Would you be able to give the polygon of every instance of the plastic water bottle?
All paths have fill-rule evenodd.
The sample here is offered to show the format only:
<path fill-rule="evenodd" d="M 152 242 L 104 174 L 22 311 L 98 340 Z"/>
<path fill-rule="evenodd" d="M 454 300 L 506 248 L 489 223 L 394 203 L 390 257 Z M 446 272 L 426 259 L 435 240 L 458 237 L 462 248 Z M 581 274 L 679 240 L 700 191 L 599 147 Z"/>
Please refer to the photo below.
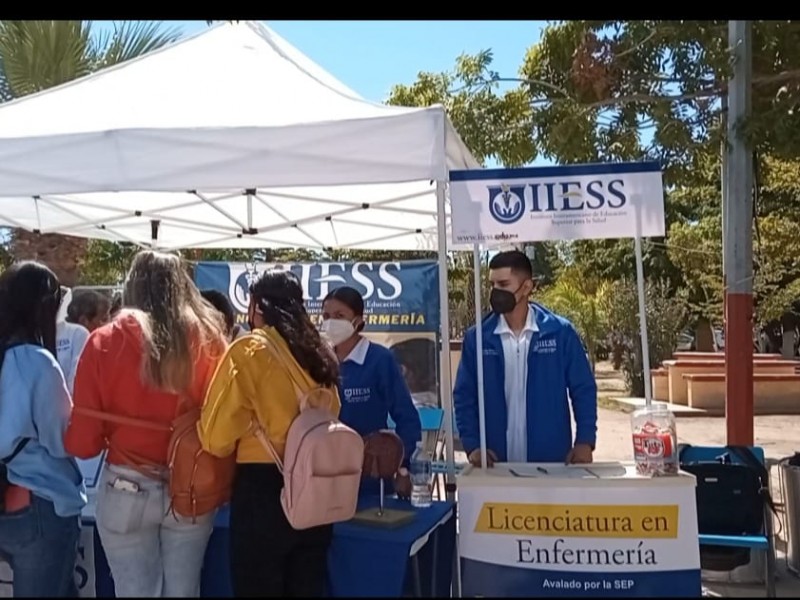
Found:
<path fill-rule="evenodd" d="M 411 506 L 422 508 L 430 506 L 432 502 L 432 494 L 431 490 L 433 474 L 430 454 L 426 452 L 421 441 L 416 443 L 416 448 L 410 459 L 409 469 L 412 484 L 411 501 Z"/>

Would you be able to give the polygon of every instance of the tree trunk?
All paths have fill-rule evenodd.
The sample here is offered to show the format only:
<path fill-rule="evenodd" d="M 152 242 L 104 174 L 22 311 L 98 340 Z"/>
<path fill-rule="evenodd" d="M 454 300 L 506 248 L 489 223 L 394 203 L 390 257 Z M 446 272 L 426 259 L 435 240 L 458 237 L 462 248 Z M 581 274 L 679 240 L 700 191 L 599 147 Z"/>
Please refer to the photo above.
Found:
<path fill-rule="evenodd" d="M 782 341 L 781 354 L 784 359 L 793 359 L 795 355 L 795 337 L 798 325 L 800 321 L 797 315 L 790 311 L 783 314 L 780 320 L 782 331 Z"/>
<path fill-rule="evenodd" d="M 597 351 L 596 344 L 591 342 L 587 344 L 587 351 L 589 358 L 591 368 L 593 374 L 596 373 Z"/>
<path fill-rule="evenodd" d="M 795 331 L 791 330 L 784 330 L 782 342 L 781 354 L 783 359 L 792 360 L 795 356 Z"/>
<path fill-rule="evenodd" d="M 624 356 L 624 349 L 621 343 L 615 340 L 613 343 L 611 356 L 612 362 L 612 366 L 615 371 L 619 371 L 622 367 Z"/>
<path fill-rule="evenodd" d="M 704 318 L 700 318 L 695 328 L 695 350 L 698 352 L 712 352 L 715 350 L 714 337 L 710 322 Z"/>
<path fill-rule="evenodd" d="M 88 239 L 54 234 L 39 234 L 20 229 L 14 229 L 11 245 L 11 253 L 15 260 L 34 260 L 44 263 L 55 273 L 62 285 L 73 287 L 80 281 L 80 268 L 86 256 L 88 248 Z"/>
<path fill-rule="evenodd" d="M 632 398 L 641 398 L 645 397 L 643 361 L 642 352 L 642 345 L 637 343 L 634 346 L 631 353 L 627 356 L 627 360 L 629 367 L 630 387 L 629 392 Z"/>

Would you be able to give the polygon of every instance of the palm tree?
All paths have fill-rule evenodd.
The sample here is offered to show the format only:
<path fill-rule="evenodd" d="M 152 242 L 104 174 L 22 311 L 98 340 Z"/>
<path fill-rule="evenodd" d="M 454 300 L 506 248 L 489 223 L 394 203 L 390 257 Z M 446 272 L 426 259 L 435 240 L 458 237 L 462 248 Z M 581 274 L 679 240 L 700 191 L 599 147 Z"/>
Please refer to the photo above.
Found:
<path fill-rule="evenodd" d="M 181 33 L 174 29 L 164 29 L 160 22 L 130 21 L 114 24 L 113 31 L 97 31 L 91 21 L 70 21 L 37 20 L 33 21 L 0 21 L 0 103 L 53 87 L 87 75 L 103 68 L 117 64 L 139 56 L 177 40 Z M 82 238 L 49 234 L 41 235 L 17 229 L 12 232 L 10 246 L 15 259 L 35 259 L 47 263 L 65 285 L 76 285 L 89 242 Z"/>

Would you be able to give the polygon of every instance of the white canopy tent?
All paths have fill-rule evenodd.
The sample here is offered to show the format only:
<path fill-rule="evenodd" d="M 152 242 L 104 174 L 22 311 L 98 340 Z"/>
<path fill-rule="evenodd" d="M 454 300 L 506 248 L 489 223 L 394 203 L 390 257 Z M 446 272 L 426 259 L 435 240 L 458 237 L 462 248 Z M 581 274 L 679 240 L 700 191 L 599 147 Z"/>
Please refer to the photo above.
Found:
<path fill-rule="evenodd" d="M 221 24 L 133 61 L 0 106 L 0 224 L 34 231 L 131 242 L 168 249 L 191 247 L 340 247 L 395 250 L 439 250 L 442 343 L 441 386 L 445 416 L 448 462 L 453 460 L 446 252 L 448 239 L 445 188 L 448 170 L 479 168 L 440 106 L 417 108 L 390 107 L 364 100 L 261 23 Z"/>
<path fill-rule="evenodd" d="M 0 203 L 0 223 L 32 230 L 151 244 L 151 221 L 160 221 L 159 247 L 266 247 L 273 246 L 379 248 L 405 250 L 436 249 L 435 181 L 446 181 L 447 169 L 478 167 L 440 106 L 425 108 L 390 107 L 362 99 L 261 23 L 222 24 L 143 57 L 0 107 L 0 196 L 17 198 Z"/>

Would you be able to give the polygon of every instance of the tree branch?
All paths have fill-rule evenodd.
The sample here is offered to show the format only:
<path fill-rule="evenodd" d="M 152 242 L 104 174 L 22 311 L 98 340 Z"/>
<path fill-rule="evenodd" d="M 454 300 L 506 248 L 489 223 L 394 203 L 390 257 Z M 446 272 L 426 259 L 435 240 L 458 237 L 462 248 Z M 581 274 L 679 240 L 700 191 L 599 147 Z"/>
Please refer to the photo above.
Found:
<path fill-rule="evenodd" d="M 636 43 L 628 49 L 622 51 L 614 56 L 615 60 L 633 52 L 634 52 L 643 46 L 658 34 L 663 32 L 656 28 L 651 31 L 645 38 Z"/>
<path fill-rule="evenodd" d="M 681 103 L 697 99 L 718 97 L 727 91 L 728 83 L 724 81 L 700 90 L 679 94 L 663 94 L 657 95 L 642 93 L 613 97 L 581 105 L 588 110 L 610 106 L 622 106 L 633 103 L 651 104 L 664 102 L 671 103 Z M 496 82 L 517 83 L 548 88 L 558 93 L 562 98 L 543 97 L 531 99 L 531 106 L 564 101 L 579 103 L 565 89 L 545 81 L 522 78 L 506 78 L 498 77 L 491 80 L 482 80 L 482 85 L 488 85 Z M 800 69 L 792 69 L 769 75 L 754 76 L 752 83 L 759 86 L 796 81 L 800 82 Z M 679 79 L 661 79 L 665 82 L 681 83 L 686 81 Z M 707 85 L 713 83 L 708 80 L 698 80 Z"/>

